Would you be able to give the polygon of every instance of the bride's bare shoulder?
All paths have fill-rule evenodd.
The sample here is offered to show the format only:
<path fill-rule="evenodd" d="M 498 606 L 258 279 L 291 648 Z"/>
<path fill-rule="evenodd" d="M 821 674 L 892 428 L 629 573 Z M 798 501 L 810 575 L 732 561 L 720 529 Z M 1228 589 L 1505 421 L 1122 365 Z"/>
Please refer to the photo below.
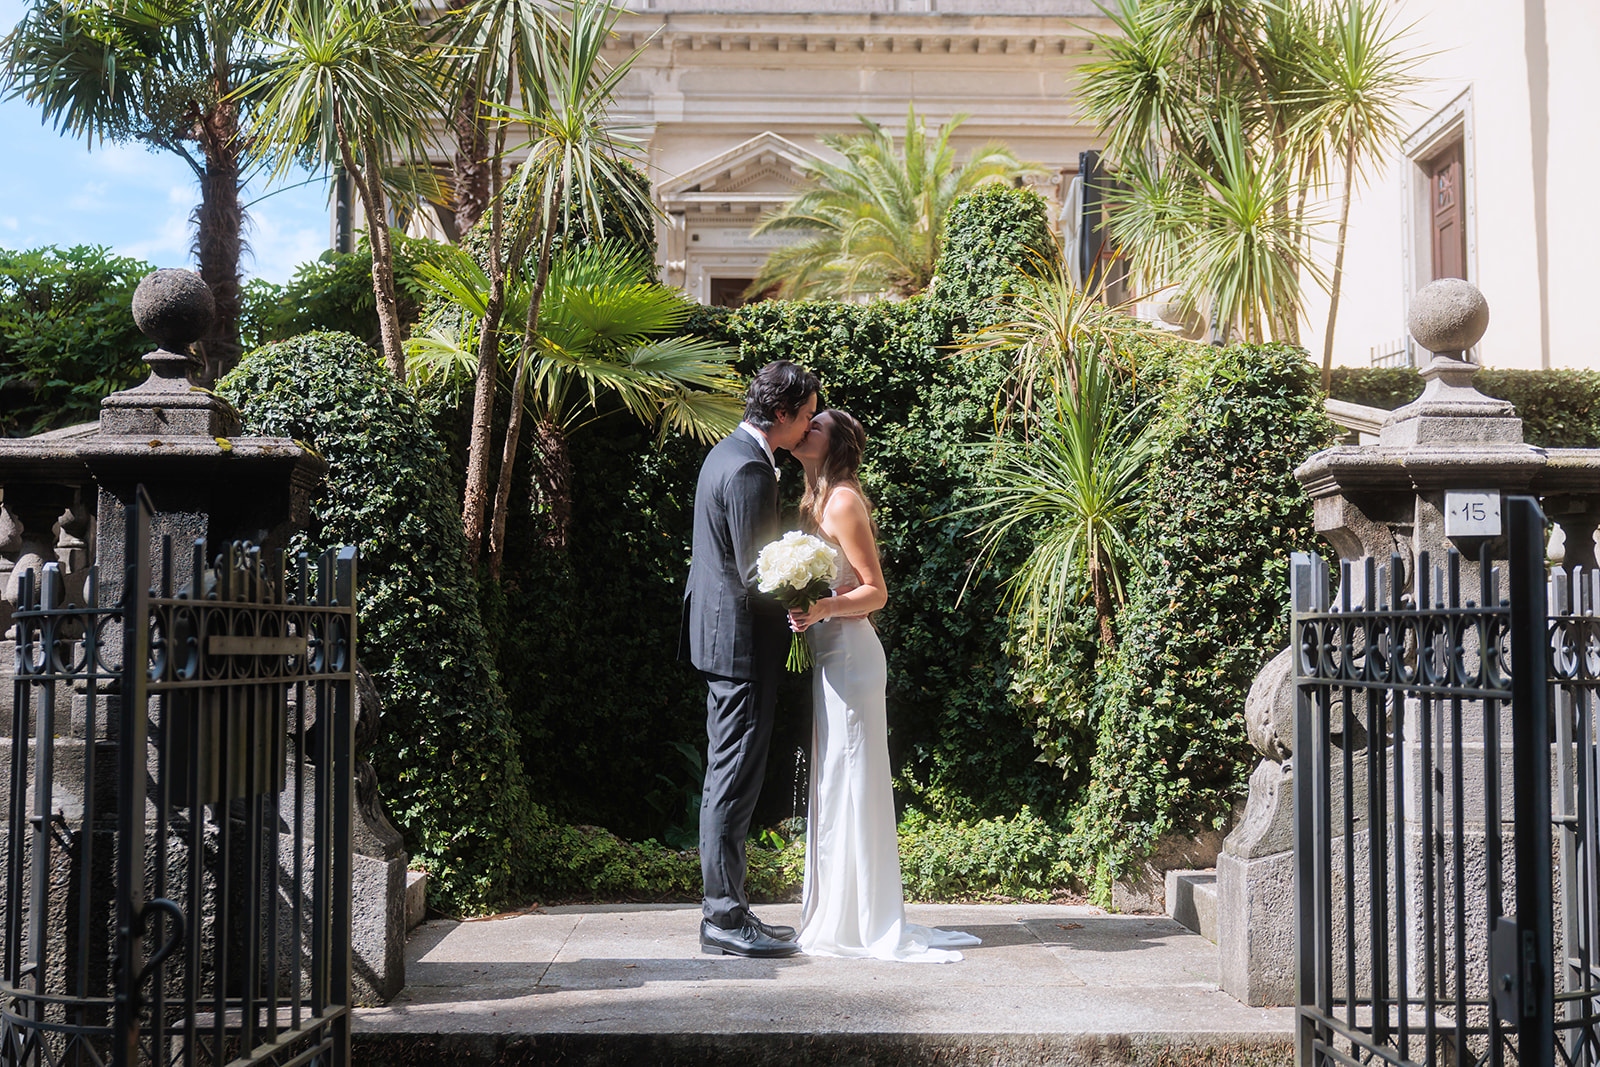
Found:
<path fill-rule="evenodd" d="M 859 491 L 848 485 L 839 485 L 830 492 L 824 508 L 824 514 L 830 517 L 854 517 L 867 518 L 868 512 L 865 501 Z"/>

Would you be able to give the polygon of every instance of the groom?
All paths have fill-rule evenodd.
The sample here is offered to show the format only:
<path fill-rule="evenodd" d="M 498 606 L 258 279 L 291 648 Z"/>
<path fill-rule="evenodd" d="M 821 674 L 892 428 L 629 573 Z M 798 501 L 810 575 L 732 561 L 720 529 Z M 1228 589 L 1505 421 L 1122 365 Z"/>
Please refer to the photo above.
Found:
<path fill-rule="evenodd" d="M 805 436 L 818 402 L 819 381 L 814 373 L 787 361 L 777 361 L 757 372 L 748 389 L 744 422 L 709 452 L 700 471 L 695 498 L 692 561 L 684 602 L 679 654 L 701 672 L 708 686 L 708 752 L 700 820 L 700 850 L 704 888 L 701 946 L 705 953 L 772 958 L 797 953 L 794 928 L 764 924 L 747 908 L 745 842 L 763 778 L 773 726 L 777 682 L 789 640 L 786 611 L 776 600 L 758 592 L 757 559 L 761 548 L 780 537 L 776 449 L 793 450 Z"/>

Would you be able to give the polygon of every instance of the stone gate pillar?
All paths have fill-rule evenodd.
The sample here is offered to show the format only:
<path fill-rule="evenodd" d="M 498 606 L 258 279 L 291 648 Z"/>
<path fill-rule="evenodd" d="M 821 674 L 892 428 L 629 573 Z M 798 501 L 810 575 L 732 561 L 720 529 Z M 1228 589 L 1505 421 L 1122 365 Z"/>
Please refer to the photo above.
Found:
<path fill-rule="evenodd" d="M 1484 396 L 1471 385 L 1478 368 L 1466 355 L 1487 327 L 1488 306 L 1476 288 L 1464 281 L 1447 278 L 1427 286 L 1414 301 L 1408 324 L 1413 338 L 1433 356 L 1420 373 L 1426 387 L 1420 397 L 1386 416 L 1377 444 L 1333 447 L 1313 455 L 1295 473 L 1313 502 L 1315 526 L 1344 561 L 1372 555 L 1382 563 L 1398 556 L 1402 586 L 1410 588 L 1421 552 L 1438 566 L 1453 546 L 1463 552 L 1462 584 L 1474 599 L 1479 585 L 1478 549 L 1487 539 L 1493 559 L 1505 558 L 1502 539 L 1475 534 L 1465 509 L 1475 502 L 1497 509 L 1504 493 L 1533 493 L 1544 497 L 1569 538 L 1568 560 L 1593 563 L 1595 527 L 1600 519 L 1600 450 L 1545 450 L 1524 443 L 1521 422 L 1510 403 Z M 1221 986 L 1251 1006 L 1294 1003 L 1292 665 L 1287 649 L 1262 669 L 1246 706 L 1252 741 L 1263 757 L 1252 777 L 1246 815 L 1227 840 L 1217 866 Z M 1349 593 L 1354 604 L 1365 597 L 1363 568 L 1352 568 Z M 1408 812 L 1420 810 L 1415 797 L 1409 797 Z M 1451 506 L 1464 513 L 1452 519 Z"/>
<path fill-rule="evenodd" d="M 84 602 L 89 562 L 98 565 L 98 602 L 111 605 L 122 599 L 125 561 L 123 510 L 142 486 L 152 502 L 150 557 L 159 564 L 164 540 L 170 539 L 178 566 L 189 560 L 192 544 L 203 537 L 213 549 L 243 539 L 269 550 L 287 548 L 292 535 L 308 526 L 311 500 L 327 468 L 320 456 L 294 440 L 242 435 L 239 415 L 228 403 L 195 383 L 200 366 L 189 347 L 205 333 L 215 312 L 211 293 L 199 276 L 186 270 L 159 270 L 142 280 L 133 298 L 134 321 L 158 346 L 143 359 L 151 369 L 146 381 L 104 399 L 98 423 L 23 439 L 0 439 L 0 733 L 9 733 L 13 720 L 11 614 L 20 575 L 51 562 L 63 565 L 68 601 Z M 379 699 L 369 679 L 364 678 L 359 700 L 355 842 L 355 930 L 353 990 L 361 1003 L 388 999 L 404 985 L 406 855 L 399 835 L 384 817 L 374 775 L 359 754 L 375 734 Z M 82 762 L 64 751 L 93 744 L 104 767 L 115 767 L 114 693 L 101 694 L 107 705 L 89 738 L 78 710 L 85 694 L 62 694 L 59 703 L 74 706 L 73 736 L 58 736 L 56 765 L 66 768 Z M 104 787 L 89 818 L 100 855 L 112 856 L 116 790 Z M 107 631 L 108 660 L 120 660 L 120 630 Z M 103 906 L 111 905 L 108 870 Z"/>

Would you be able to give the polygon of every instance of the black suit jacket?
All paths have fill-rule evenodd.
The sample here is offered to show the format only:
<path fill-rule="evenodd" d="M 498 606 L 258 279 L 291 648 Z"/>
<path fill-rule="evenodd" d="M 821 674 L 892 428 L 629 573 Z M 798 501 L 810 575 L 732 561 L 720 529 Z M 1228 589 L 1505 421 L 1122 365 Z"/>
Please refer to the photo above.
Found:
<path fill-rule="evenodd" d="M 731 678 L 754 680 L 764 673 L 779 671 L 787 630 L 785 610 L 776 600 L 758 591 L 757 562 L 760 549 L 780 536 L 777 477 L 764 449 L 746 431 L 739 429 L 713 447 L 701 467 L 695 498 L 692 560 L 684 601 L 678 655 L 701 671 Z"/>

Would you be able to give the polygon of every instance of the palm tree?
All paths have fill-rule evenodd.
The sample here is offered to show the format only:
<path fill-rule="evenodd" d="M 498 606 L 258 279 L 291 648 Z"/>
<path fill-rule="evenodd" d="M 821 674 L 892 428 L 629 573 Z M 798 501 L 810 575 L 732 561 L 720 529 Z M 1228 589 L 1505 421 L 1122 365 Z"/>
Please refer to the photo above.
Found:
<path fill-rule="evenodd" d="M 1312 106 L 1301 122 L 1310 139 L 1332 146 L 1341 160 L 1340 210 L 1322 362 L 1322 384 L 1325 392 L 1330 389 L 1334 338 L 1342 280 L 1349 211 L 1355 182 L 1364 169 L 1401 138 L 1400 109 L 1408 94 L 1421 82 L 1414 71 L 1425 56 L 1401 54 L 1398 44 L 1406 31 L 1396 31 L 1379 0 L 1337 0 L 1325 18 L 1323 47 L 1305 53 L 1311 86 L 1305 92 Z"/>
<path fill-rule="evenodd" d="M 1401 108 L 1416 59 L 1397 54 L 1398 36 L 1380 27 L 1379 0 L 1122 0 L 1108 13 L 1115 30 L 1095 37 L 1100 58 L 1079 69 L 1085 110 L 1107 141 L 1106 157 L 1118 183 L 1110 196 L 1112 233 L 1149 288 L 1177 284 L 1187 304 L 1210 302 L 1216 327 L 1252 340 L 1279 339 L 1298 343 L 1303 281 L 1328 284 L 1336 311 L 1342 275 L 1342 235 L 1332 281 L 1326 283 L 1309 250 L 1317 215 L 1309 193 L 1326 185 L 1333 148 L 1356 170 L 1390 140 L 1396 119 L 1379 108 Z"/>
<path fill-rule="evenodd" d="M 646 226 L 654 209 L 645 190 L 634 182 L 626 160 L 638 150 L 626 127 L 610 119 L 609 109 L 618 85 L 642 50 L 642 46 L 612 67 L 601 54 L 622 9 L 605 0 L 574 0 L 562 49 L 546 69 L 537 109 L 506 108 L 506 118 L 526 125 L 529 135 L 526 160 L 519 167 L 516 184 L 523 225 L 531 225 L 535 250 L 531 263 L 513 259 L 517 269 L 533 268 L 513 382 L 511 410 L 503 445 L 489 538 L 491 572 L 498 573 L 504 547 L 514 464 L 520 446 L 525 391 L 531 383 L 541 335 L 541 313 L 557 235 L 584 228 L 603 241 L 608 210 Z M 565 430 L 555 418 L 556 409 L 546 406 L 535 432 L 539 469 L 559 473 L 565 469 Z M 566 490 L 555 484 L 544 487 L 547 499 L 563 499 Z"/>
<path fill-rule="evenodd" d="M 280 5 L 269 5 L 263 16 L 275 50 L 263 71 L 244 90 L 261 98 L 258 138 L 274 155 L 273 175 L 280 177 L 301 161 L 323 169 L 342 167 L 355 186 L 363 207 L 373 254 L 372 277 L 379 322 L 381 352 L 397 378 L 404 378 L 405 363 L 395 286 L 386 174 L 406 161 L 427 158 L 429 120 L 444 111 L 439 66 L 428 47 L 413 5 L 405 0 L 384 7 L 356 0 L 286 0 Z"/>
<path fill-rule="evenodd" d="M 992 143 L 980 147 L 959 167 L 949 140 L 966 116 L 959 115 L 929 136 L 925 120 L 909 107 L 903 140 L 897 148 L 894 137 L 866 116 L 857 116 L 866 133 L 822 136 L 822 144 L 844 158 L 840 165 L 819 160 L 813 167 L 808 190 L 761 218 L 752 235 L 778 231 L 798 233 L 801 240 L 772 252 L 750 288 L 753 293 L 775 288 L 782 297 L 846 298 L 861 294 L 912 295 L 929 285 L 944 240 L 946 216 L 957 199 L 986 182 L 1012 182 L 1044 172 L 1035 165 L 1023 163 L 1005 146 Z"/>
<path fill-rule="evenodd" d="M 569 247 L 554 259 L 547 274 L 537 337 L 529 360 L 520 341 L 505 338 L 496 355 L 524 385 L 518 390 L 540 435 L 534 480 L 535 503 L 548 519 L 547 543 L 563 549 L 570 525 L 571 465 L 566 443 L 569 433 L 608 410 L 612 401 L 657 432 L 658 443 L 674 430 L 711 443 L 732 430 L 739 420 L 741 383 L 732 366 L 736 353 L 704 340 L 678 335 L 694 307 L 680 293 L 651 280 L 655 269 L 638 252 L 613 239 Z M 407 345 L 410 379 L 421 389 L 461 388 L 478 376 L 477 340 L 482 319 L 489 311 L 491 280 L 487 272 L 464 251 L 446 248 L 437 263 L 419 269 L 427 287 L 445 303 L 432 326 L 411 339 Z M 506 315 L 523 315 L 534 298 L 532 278 L 523 278 L 505 296 Z M 498 576 L 502 558 L 499 552 L 490 556 L 490 572 Z"/>
<path fill-rule="evenodd" d="M 256 6 L 239 0 L 37 0 L 3 42 L 8 98 L 21 98 L 42 110 L 45 121 L 90 143 L 139 141 L 178 156 L 192 169 L 200 185 L 200 202 L 194 213 L 199 273 L 213 292 L 217 316 L 200 345 L 208 382 L 227 372 L 239 357 L 240 265 L 244 213 L 239 190 L 259 155 L 251 130 L 255 98 L 238 92 L 237 76 L 259 58 L 258 42 L 248 31 Z"/>

